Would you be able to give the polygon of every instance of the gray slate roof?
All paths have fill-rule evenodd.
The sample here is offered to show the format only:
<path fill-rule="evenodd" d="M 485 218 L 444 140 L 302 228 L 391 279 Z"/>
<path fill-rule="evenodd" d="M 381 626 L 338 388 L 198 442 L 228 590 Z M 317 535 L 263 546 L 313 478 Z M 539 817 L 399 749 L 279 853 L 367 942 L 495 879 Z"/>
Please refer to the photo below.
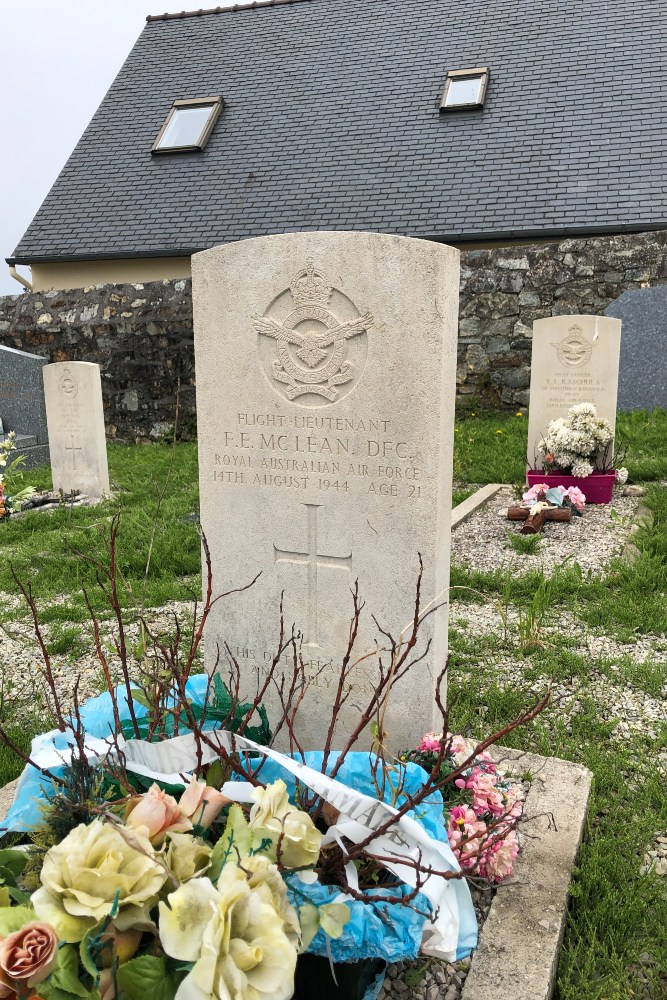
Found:
<path fill-rule="evenodd" d="M 17 261 L 187 253 L 239 238 L 306 229 L 376 230 L 456 241 L 667 227 L 667 103 L 664 99 L 667 45 L 662 4 L 625 0 L 298 0 L 292 3 L 150 20 L 14 254 Z M 227 104 L 204 152 L 151 157 L 150 148 L 174 99 L 221 94 Z M 439 114 L 446 70 L 489 65 L 491 76 L 484 110 Z"/>

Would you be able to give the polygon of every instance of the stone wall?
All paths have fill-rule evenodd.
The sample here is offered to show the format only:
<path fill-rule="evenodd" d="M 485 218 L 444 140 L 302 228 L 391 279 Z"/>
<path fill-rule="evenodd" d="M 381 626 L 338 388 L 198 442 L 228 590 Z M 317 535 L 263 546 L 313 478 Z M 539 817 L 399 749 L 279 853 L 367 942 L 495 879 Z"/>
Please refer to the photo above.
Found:
<path fill-rule="evenodd" d="M 532 325 L 535 318 L 571 313 L 600 314 L 627 289 L 667 282 L 667 231 L 462 251 L 458 375 L 458 401 L 461 406 L 517 408 L 528 403 Z M 30 293 L 0 299 L 0 343 L 47 357 L 52 361 L 73 360 L 97 361 L 101 367 L 108 436 L 129 440 L 161 438 L 174 424 L 178 383 L 181 435 L 192 436 L 196 428 L 191 292 L 189 279 L 144 284 L 116 285 L 66 291 Z"/>
<path fill-rule="evenodd" d="M 48 357 L 52 361 L 93 361 L 101 365 L 104 408 L 108 436 L 125 440 L 159 439 L 173 428 L 179 397 L 179 425 L 183 438 L 193 437 L 196 432 L 191 287 L 189 279 L 139 284 L 113 285 L 54 292 L 27 293 L 0 299 L 0 344 Z"/>
<path fill-rule="evenodd" d="M 554 315 L 581 314 L 603 314 L 606 308 L 626 290 L 667 282 L 667 231 L 653 233 L 566 240 L 556 243 L 517 245 L 512 247 L 463 251 L 461 258 L 461 287 L 457 389 L 459 405 L 516 407 L 528 404 L 532 326 L 534 320 Z"/>

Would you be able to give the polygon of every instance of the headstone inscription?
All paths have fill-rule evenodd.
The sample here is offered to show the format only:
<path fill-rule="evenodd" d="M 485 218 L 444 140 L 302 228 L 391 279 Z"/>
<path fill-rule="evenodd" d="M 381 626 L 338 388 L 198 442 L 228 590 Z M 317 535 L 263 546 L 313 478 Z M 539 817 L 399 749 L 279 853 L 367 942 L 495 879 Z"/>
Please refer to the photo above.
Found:
<path fill-rule="evenodd" d="M 53 488 L 68 493 L 76 490 L 95 500 L 110 493 L 100 370 L 99 364 L 85 362 L 62 362 L 45 366 L 43 372 Z"/>
<path fill-rule="evenodd" d="M 12 458 L 22 454 L 25 460 L 23 468 L 32 468 L 47 464 L 49 459 L 47 426 L 42 377 L 42 370 L 49 359 L 0 345 L 0 419 L 2 423 L 1 441 L 11 431 L 15 432 L 16 452 L 12 454 Z"/>
<path fill-rule="evenodd" d="M 544 456 L 538 447 L 539 440 L 546 434 L 550 421 L 565 416 L 573 405 L 583 402 L 591 402 L 596 406 L 598 415 L 607 419 L 615 427 L 621 332 L 621 321 L 605 317 L 584 315 L 548 317 L 534 322 L 533 328 L 527 458 L 528 469 L 541 469 Z"/>
<path fill-rule="evenodd" d="M 225 643 L 243 668 L 245 690 L 253 690 L 277 648 L 280 600 L 284 592 L 284 620 L 300 628 L 310 687 L 299 712 L 299 732 L 308 747 L 322 746 L 352 617 L 351 589 L 357 579 L 365 607 L 355 651 L 358 657 L 382 641 L 370 613 L 396 637 L 412 618 L 419 554 L 424 560 L 423 602 L 439 596 L 447 601 L 459 270 L 457 250 L 430 242 L 369 233 L 309 233 L 250 239 L 194 255 L 193 278 L 201 519 L 212 555 L 214 587 L 219 594 L 261 575 L 254 586 L 219 603 L 209 621 L 206 648 L 207 666 L 226 659 Z M 432 644 L 418 677 L 395 686 L 385 723 L 393 746 L 409 745 L 432 724 L 434 678 L 447 659 L 447 610 L 444 604 L 423 626 Z M 376 676 L 367 662 L 355 668 L 351 694 L 340 716 L 339 741 L 358 716 Z"/>
<path fill-rule="evenodd" d="M 667 364 L 666 360 L 667 328 L 667 285 L 627 290 L 605 310 L 605 315 L 621 320 L 623 325 L 623 337 L 621 346 L 618 397 L 618 409 L 622 411 L 641 409 L 667 408 Z"/>

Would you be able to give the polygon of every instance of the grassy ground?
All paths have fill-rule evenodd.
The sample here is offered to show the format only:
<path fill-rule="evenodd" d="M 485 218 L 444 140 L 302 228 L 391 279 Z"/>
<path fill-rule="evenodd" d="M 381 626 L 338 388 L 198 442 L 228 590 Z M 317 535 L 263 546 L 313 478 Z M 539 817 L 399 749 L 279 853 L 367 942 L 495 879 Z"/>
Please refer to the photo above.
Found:
<path fill-rule="evenodd" d="M 494 482 L 519 483 L 524 477 L 527 442 L 527 416 L 481 411 L 457 421 L 455 436 L 454 478 L 460 481 L 484 484 Z M 652 481 L 667 477 L 667 411 L 656 411 L 652 413 L 639 411 L 629 414 L 618 414 L 616 445 L 621 454 L 627 447 L 627 457 L 620 463 L 628 468 L 634 482 Z"/>
<path fill-rule="evenodd" d="M 618 1000 L 667 997 L 667 877 L 640 873 L 643 855 L 656 835 L 667 830 L 667 720 L 654 736 L 640 729 L 621 737 L 616 720 L 600 709 L 599 682 L 626 692 L 664 698 L 664 669 L 650 656 L 626 654 L 605 660 L 583 651 L 580 639 L 587 630 L 624 644 L 667 634 L 667 490 L 658 481 L 667 477 L 667 412 L 620 416 L 619 433 L 631 445 L 626 462 L 632 480 L 648 483 L 645 501 L 654 511 L 656 524 L 634 536 L 641 555 L 633 565 L 614 560 L 603 577 L 585 577 L 575 565 L 562 568 L 548 584 L 536 576 L 509 578 L 501 573 L 480 574 L 453 567 L 452 585 L 479 590 L 478 601 L 496 603 L 537 622 L 538 644 L 530 651 L 519 626 L 482 635 L 474 631 L 475 607 L 469 592 L 454 591 L 451 628 L 453 720 L 457 730 L 473 734 L 501 726 L 548 684 L 577 684 L 577 711 L 556 703 L 526 730 L 515 734 L 512 745 L 580 762 L 591 769 L 596 779 L 580 861 L 573 880 L 566 934 L 558 974 L 558 1000 Z M 7 565 L 11 561 L 40 597 L 52 602 L 47 614 L 61 652 L 79 653 L 85 609 L 79 588 L 94 584 L 92 569 L 72 553 L 73 548 L 95 557 L 104 556 L 104 533 L 114 512 L 122 509 L 120 563 L 126 586 L 124 602 L 154 605 L 186 597 L 199 583 L 199 544 L 193 516 L 197 510 L 196 447 L 180 444 L 172 455 L 168 446 L 126 447 L 116 445 L 109 448 L 110 470 L 119 497 L 94 508 L 34 516 L 0 526 L 0 592 L 17 592 Z M 476 414 L 457 422 L 454 477 L 461 482 L 520 482 L 524 467 L 526 418 L 507 414 Z M 18 766 L 11 755 L 0 753 L 0 783 L 15 775 Z M 505 675 L 503 664 L 521 664 L 520 684 Z M 151 572 L 145 582 L 146 551 L 153 536 Z M 14 734 L 26 746 L 31 726 L 24 726 Z M 46 484 L 44 471 L 29 476 L 36 486 Z M 8 621 L 18 613 L 5 607 L 0 620 Z M 460 502 L 469 491 L 459 490 L 453 502 Z"/>

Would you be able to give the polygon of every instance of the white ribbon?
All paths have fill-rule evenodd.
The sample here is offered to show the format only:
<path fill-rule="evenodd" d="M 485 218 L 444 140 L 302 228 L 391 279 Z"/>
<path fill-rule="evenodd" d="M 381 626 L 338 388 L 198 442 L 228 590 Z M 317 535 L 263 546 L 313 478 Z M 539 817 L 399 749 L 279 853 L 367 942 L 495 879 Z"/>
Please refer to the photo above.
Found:
<path fill-rule="evenodd" d="M 459 911 L 455 880 L 429 873 L 429 870 L 459 873 L 460 867 L 449 845 L 431 838 L 416 820 L 403 814 L 383 834 L 372 838 L 364 849 L 369 855 L 382 857 L 382 864 L 412 888 L 416 888 L 428 898 L 433 907 L 433 913 L 425 928 L 421 948 L 423 953 L 448 961 L 455 961 L 459 931 Z M 398 813 L 397 809 L 371 796 L 359 792 L 301 762 L 246 738 L 221 730 L 207 731 L 207 737 L 228 751 L 234 746 L 259 753 L 273 760 L 340 812 L 338 822 L 329 829 L 325 842 L 349 840 L 356 844 L 364 841 Z M 196 768 L 198 763 L 208 764 L 219 757 L 214 748 L 200 744 L 198 757 L 197 744 L 193 734 L 187 734 L 156 743 L 139 740 L 85 738 L 85 751 L 92 758 L 102 760 L 119 749 L 123 752 L 127 770 L 170 784 L 184 784 L 183 776 Z M 57 749 L 53 738 L 62 735 L 55 731 L 35 738 L 30 756 L 38 768 L 48 769 L 66 764 L 71 758 L 71 750 Z M 251 786 L 246 782 L 226 782 L 222 789 L 223 793 L 236 801 L 251 802 Z"/>

